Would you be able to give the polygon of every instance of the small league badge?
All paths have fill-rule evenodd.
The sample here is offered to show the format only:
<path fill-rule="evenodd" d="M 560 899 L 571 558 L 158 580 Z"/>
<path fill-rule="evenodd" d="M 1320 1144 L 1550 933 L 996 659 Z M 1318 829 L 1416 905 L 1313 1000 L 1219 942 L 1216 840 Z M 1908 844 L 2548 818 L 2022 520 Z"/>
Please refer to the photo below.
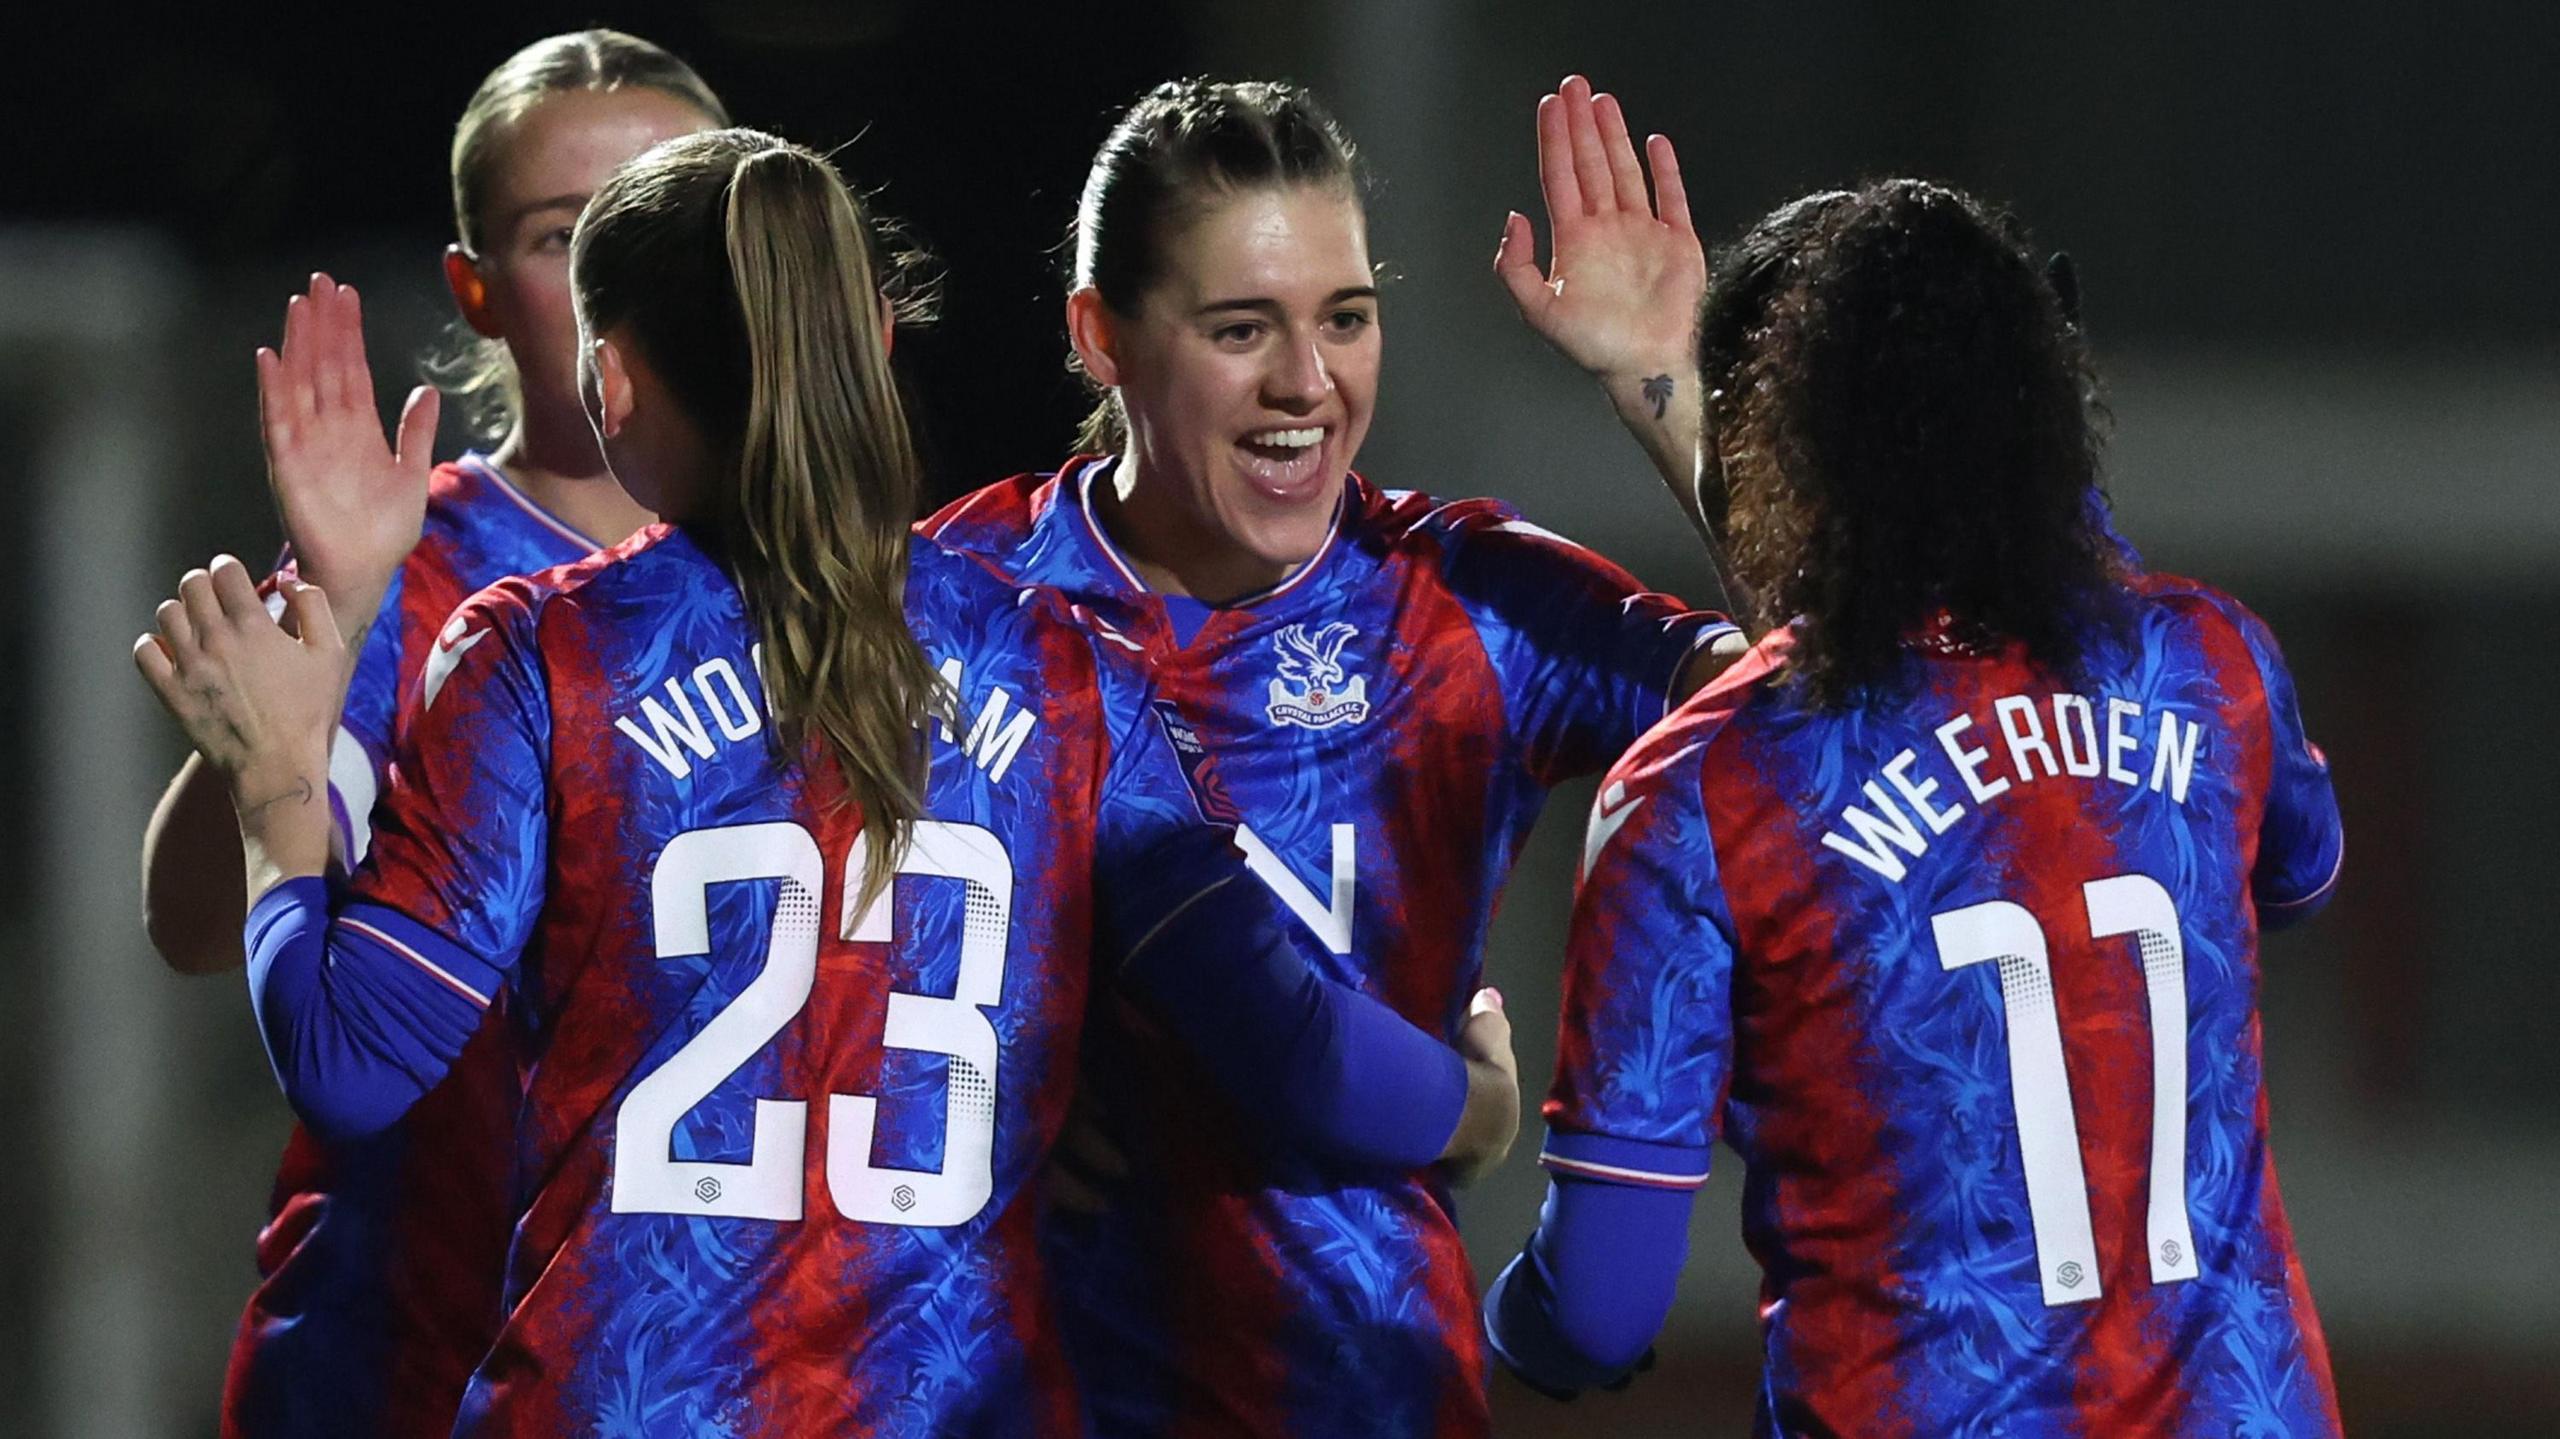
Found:
<path fill-rule="evenodd" d="M 1349 675 L 1340 658 L 1345 645 L 1359 634 L 1355 626 L 1339 621 L 1326 623 L 1311 636 L 1304 625 L 1293 624 L 1280 631 L 1274 642 L 1280 656 L 1279 675 L 1269 682 L 1267 713 L 1273 723 L 1319 729 L 1361 722 L 1370 712 L 1364 677 Z"/>

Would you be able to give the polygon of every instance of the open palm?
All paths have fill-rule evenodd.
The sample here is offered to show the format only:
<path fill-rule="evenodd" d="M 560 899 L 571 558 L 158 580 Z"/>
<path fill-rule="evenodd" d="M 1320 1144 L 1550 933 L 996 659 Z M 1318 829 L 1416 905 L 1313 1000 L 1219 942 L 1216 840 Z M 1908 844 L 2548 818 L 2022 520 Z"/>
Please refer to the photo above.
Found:
<path fill-rule="evenodd" d="M 1516 211 L 1508 217 L 1494 266 L 1530 326 L 1582 368 L 1603 377 L 1650 374 L 1668 362 L 1686 371 L 1708 273 L 1704 252 L 1694 230 L 1673 146 L 1665 136 L 1648 138 L 1652 194 L 1616 98 L 1593 94 L 1588 81 L 1575 75 L 1539 103 L 1537 118 L 1541 184 L 1553 239 L 1547 272 L 1538 269 L 1532 224 Z"/>
<path fill-rule="evenodd" d="M 428 386 L 411 391 L 394 436 L 386 437 L 378 412 L 362 334 L 360 300 L 354 288 L 317 274 L 308 291 L 289 301 L 281 350 L 257 351 L 261 414 L 271 492 L 301 573 L 333 594 L 339 624 L 352 633 L 369 622 L 380 597 L 421 533 L 440 396 Z"/>

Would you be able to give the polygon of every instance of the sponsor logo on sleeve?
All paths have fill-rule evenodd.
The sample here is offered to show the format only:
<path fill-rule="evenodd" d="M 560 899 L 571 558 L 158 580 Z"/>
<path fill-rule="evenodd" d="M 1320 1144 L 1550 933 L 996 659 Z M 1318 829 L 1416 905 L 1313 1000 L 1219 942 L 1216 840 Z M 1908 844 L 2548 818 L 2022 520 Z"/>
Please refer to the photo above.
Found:
<path fill-rule="evenodd" d="M 431 709 L 445 683 L 466 653 L 488 637 L 490 630 L 467 631 L 467 616 L 456 614 L 440 634 L 424 665 L 422 709 Z"/>

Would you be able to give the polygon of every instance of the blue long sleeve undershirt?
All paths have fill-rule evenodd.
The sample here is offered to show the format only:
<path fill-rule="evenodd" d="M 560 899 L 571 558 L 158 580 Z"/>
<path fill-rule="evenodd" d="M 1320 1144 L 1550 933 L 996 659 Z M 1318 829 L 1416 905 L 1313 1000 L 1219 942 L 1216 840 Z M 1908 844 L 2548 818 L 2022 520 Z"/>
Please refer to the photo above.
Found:
<path fill-rule="evenodd" d="M 1553 1173 L 1537 1226 L 1521 1251 L 1486 1291 L 1483 1311 L 1489 1349 L 1500 1362 L 1532 1386 L 1560 1398 L 1625 1379 L 1646 1353 L 1669 1313 L 1686 1256 L 1688 1225 L 1696 1188 L 1609 1179 L 1561 1171 Z M 1605 1153 L 1614 1167 L 1704 1175 L 1705 1151 L 1556 1133 L 1549 1139 L 1547 1155 Z"/>
<path fill-rule="evenodd" d="M 1255 880 L 1237 876 L 1203 892 L 1133 948 L 1120 971 L 1122 981 L 1207 1069 L 1232 1104 L 1270 1124 L 1284 1151 L 1331 1165 L 1406 1173 L 1439 1159 L 1460 1122 L 1468 1096 L 1468 1071 L 1458 1053 L 1367 994 L 1317 975 L 1287 937 L 1277 906 Z"/>

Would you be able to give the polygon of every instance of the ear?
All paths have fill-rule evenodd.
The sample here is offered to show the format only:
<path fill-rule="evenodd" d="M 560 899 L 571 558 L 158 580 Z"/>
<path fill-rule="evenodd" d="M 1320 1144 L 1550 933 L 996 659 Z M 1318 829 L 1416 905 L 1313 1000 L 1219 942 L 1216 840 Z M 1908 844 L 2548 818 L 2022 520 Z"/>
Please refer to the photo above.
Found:
<path fill-rule="evenodd" d="M 503 335 L 491 310 L 486 281 L 480 272 L 478 262 L 458 243 L 447 245 L 442 262 L 444 277 L 464 322 L 477 334 L 488 339 L 502 339 Z"/>
<path fill-rule="evenodd" d="M 897 325 L 896 307 L 885 293 L 878 297 L 881 309 L 882 349 L 884 359 L 893 354 Z"/>
<path fill-rule="evenodd" d="M 635 398 L 632 377 L 618 346 L 610 339 L 599 337 L 590 342 L 586 369 L 592 376 L 592 392 L 587 398 L 599 435 L 609 438 L 618 436 L 632 413 Z"/>
<path fill-rule="evenodd" d="M 1084 285 L 1071 292 L 1066 300 L 1066 317 L 1070 341 L 1086 373 L 1098 384 L 1108 388 L 1117 386 L 1120 382 L 1116 353 L 1117 340 L 1113 318 L 1097 288 Z"/>

